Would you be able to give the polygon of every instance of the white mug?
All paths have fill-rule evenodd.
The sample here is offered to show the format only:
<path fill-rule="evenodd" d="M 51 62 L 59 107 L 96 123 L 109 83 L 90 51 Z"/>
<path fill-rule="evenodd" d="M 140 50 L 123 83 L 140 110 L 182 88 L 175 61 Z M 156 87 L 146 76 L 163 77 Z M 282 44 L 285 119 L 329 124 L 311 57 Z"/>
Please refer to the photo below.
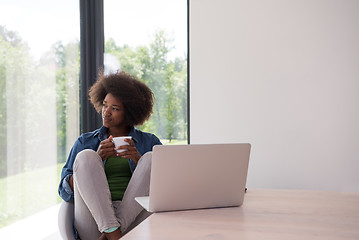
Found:
<path fill-rule="evenodd" d="M 130 136 L 125 136 L 123 137 L 114 137 L 112 140 L 115 146 L 115 149 L 120 146 L 125 145 L 129 145 L 129 143 L 123 140 L 128 139 L 132 139 L 132 137 Z M 127 150 L 123 149 L 118 149 L 117 152 L 119 153 Z"/>

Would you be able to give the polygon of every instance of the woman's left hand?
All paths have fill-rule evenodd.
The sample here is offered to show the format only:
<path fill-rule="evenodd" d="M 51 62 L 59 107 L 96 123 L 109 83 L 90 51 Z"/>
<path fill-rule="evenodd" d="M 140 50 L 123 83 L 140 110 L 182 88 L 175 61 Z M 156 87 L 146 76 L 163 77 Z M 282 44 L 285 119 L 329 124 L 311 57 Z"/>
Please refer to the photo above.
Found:
<path fill-rule="evenodd" d="M 132 160 L 137 164 L 137 163 L 141 157 L 141 154 L 140 154 L 135 146 L 134 141 L 131 139 L 125 139 L 124 141 L 128 142 L 130 144 L 128 145 L 123 145 L 118 147 L 117 149 L 122 149 L 127 150 L 119 153 L 117 153 L 117 156 L 124 158 L 128 158 Z"/>

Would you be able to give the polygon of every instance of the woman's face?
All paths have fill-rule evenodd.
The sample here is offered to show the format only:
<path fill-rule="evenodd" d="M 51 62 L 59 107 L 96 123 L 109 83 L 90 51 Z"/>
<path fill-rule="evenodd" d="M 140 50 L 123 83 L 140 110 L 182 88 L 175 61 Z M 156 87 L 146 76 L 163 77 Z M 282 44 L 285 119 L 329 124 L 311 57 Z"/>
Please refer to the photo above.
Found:
<path fill-rule="evenodd" d="M 103 125 L 108 128 L 114 128 L 112 127 L 118 128 L 127 127 L 124 121 L 125 115 L 125 111 L 123 103 L 120 100 L 115 97 L 110 93 L 108 93 L 103 101 L 102 114 L 103 121 Z"/>

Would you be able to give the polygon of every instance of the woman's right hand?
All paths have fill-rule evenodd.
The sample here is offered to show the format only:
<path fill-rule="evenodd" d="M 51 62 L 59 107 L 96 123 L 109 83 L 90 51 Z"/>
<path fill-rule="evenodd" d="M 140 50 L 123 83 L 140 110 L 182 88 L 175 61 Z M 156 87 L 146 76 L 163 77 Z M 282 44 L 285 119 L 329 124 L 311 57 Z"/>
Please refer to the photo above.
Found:
<path fill-rule="evenodd" d="M 98 155 L 102 158 L 102 161 L 106 160 L 108 157 L 112 156 L 116 156 L 116 153 L 114 143 L 112 141 L 112 136 L 109 137 L 109 138 L 101 142 L 100 143 L 99 147 L 97 151 Z"/>

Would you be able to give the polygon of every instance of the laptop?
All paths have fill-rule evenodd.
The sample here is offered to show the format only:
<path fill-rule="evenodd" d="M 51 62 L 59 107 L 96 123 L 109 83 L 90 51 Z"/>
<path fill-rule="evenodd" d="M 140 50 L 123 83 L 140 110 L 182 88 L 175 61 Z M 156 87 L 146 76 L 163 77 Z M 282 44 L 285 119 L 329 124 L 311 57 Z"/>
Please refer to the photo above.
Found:
<path fill-rule="evenodd" d="M 248 143 L 234 143 L 232 144 L 201 144 L 179 145 L 156 145 L 153 149 L 149 196 L 143 197 L 136 197 L 135 200 L 149 212 L 156 212 L 212 208 L 241 206 L 244 199 L 249 160 L 251 145 Z"/>

